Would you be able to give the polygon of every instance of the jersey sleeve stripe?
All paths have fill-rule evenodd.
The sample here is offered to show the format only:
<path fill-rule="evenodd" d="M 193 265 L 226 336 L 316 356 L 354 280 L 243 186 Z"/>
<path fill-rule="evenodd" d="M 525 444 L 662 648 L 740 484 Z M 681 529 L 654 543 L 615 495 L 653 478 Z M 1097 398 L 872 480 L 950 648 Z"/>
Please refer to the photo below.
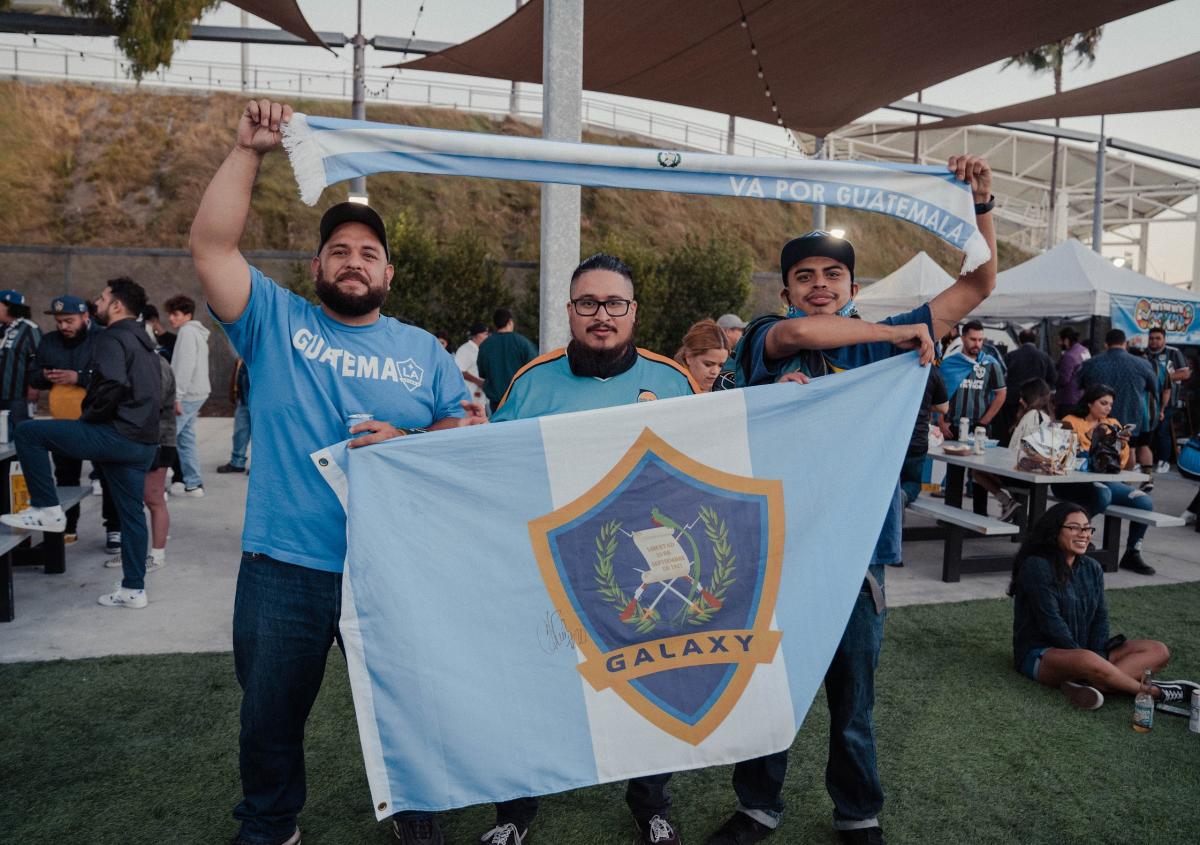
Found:
<path fill-rule="evenodd" d="M 698 394 L 703 392 L 691 375 L 690 372 L 673 359 L 658 354 L 638 346 L 637 350 L 639 355 L 646 360 L 669 366 L 678 372 L 686 378 L 691 388 L 693 393 Z"/>

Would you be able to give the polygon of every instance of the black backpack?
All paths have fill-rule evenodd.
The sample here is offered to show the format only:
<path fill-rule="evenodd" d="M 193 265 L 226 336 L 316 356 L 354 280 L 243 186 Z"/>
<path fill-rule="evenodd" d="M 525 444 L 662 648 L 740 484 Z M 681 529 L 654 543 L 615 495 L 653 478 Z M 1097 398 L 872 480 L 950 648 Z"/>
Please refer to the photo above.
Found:
<path fill-rule="evenodd" d="M 1121 448 L 1123 444 L 1119 437 L 1121 427 L 1108 423 L 1100 423 L 1092 432 L 1088 458 L 1088 470 L 1095 473 L 1114 474 L 1121 471 Z"/>

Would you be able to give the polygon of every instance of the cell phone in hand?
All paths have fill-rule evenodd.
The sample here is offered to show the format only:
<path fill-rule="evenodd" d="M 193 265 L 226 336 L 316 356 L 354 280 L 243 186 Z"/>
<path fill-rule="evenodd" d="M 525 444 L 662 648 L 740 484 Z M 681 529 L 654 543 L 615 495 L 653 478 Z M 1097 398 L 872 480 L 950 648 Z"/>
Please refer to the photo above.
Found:
<path fill-rule="evenodd" d="M 1130 423 L 1122 425 L 1122 433 L 1127 434 L 1132 434 L 1135 427 L 1135 424 Z"/>

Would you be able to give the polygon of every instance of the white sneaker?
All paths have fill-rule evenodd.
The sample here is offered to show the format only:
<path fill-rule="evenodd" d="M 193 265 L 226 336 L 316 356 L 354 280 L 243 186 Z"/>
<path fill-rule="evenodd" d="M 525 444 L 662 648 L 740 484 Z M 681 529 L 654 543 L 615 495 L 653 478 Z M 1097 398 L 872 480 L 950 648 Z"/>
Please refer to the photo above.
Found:
<path fill-rule="evenodd" d="M 1195 523 L 1197 518 L 1196 514 L 1186 509 L 1181 515 L 1185 526 L 1190 525 Z"/>
<path fill-rule="evenodd" d="M 124 607 L 134 609 L 138 609 L 146 607 L 148 601 L 144 590 L 135 590 L 119 587 L 113 593 L 104 595 L 98 598 L 98 604 L 111 607 Z"/>
<path fill-rule="evenodd" d="M 92 495 L 96 496 L 100 496 L 104 493 L 99 479 L 95 479 L 91 481 L 91 491 Z"/>
<path fill-rule="evenodd" d="M 35 530 L 47 532 L 64 533 L 66 529 L 66 517 L 60 505 L 50 508 L 44 508 L 30 507 L 18 513 L 0 515 L 0 523 L 13 527 L 28 530 Z"/>
<path fill-rule="evenodd" d="M 185 491 L 185 484 L 181 481 L 177 481 L 170 484 L 169 491 L 170 495 L 183 495 Z"/>
<path fill-rule="evenodd" d="M 1170 466 L 1169 462 L 1164 460 L 1159 462 L 1156 466 L 1155 471 L 1158 474 L 1170 473 Z"/>
<path fill-rule="evenodd" d="M 146 559 L 146 570 L 147 574 L 158 570 L 165 566 L 165 557 L 161 560 L 156 559 L 152 555 L 148 555 Z"/>
<path fill-rule="evenodd" d="M 113 569 L 122 567 L 122 557 L 119 555 L 104 562 L 103 567 Z"/>
<path fill-rule="evenodd" d="M 185 487 L 184 491 L 184 495 L 195 498 L 200 498 L 206 494 L 202 485 L 198 485 L 194 487 Z"/>

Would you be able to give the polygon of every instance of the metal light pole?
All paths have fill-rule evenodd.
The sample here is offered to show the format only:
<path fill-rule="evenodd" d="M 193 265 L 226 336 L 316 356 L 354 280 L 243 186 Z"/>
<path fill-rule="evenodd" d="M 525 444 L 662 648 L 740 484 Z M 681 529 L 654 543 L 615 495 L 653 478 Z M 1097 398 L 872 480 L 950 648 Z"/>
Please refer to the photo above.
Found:
<path fill-rule="evenodd" d="M 365 120 L 365 49 L 366 42 L 362 30 L 362 0 L 357 0 L 357 25 L 356 32 L 352 40 L 353 50 L 353 75 L 352 118 L 356 120 Z M 357 176 L 350 181 L 349 192 L 351 198 L 366 204 L 367 200 L 366 176 Z"/>
<path fill-rule="evenodd" d="M 1101 118 L 1100 135 L 1097 147 L 1096 170 L 1094 193 L 1092 237 L 1092 250 L 1099 254 L 1102 250 L 1103 226 L 1103 212 L 1105 169 L 1105 154 L 1107 141 L 1105 136 L 1104 119 L 1103 114 Z"/>
<path fill-rule="evenodd" d="M 512 81 L 510 91 L 509 112 L 512 119 L 518 119 L 520 108 L 520 83 L 516 81 Z M 525 0 L 515 0 L 515 11 L 519 11 Z"/>
<path fill-rule="evenodd" d="M 823 205 L 814 205 L 812 208 L 812 225 L 814 230 L 823 231 L 826 226 L 826 207 Z M 815 140 L 815 158 L 822 159 L 826 157 L 825 152 L 825 137 L 817 137 Z"/>
<path fill-rule="evenodd" d="M 249 47 L 248 43 L 243 42 L 240 47 L 241 71 L 241 92 L 247 92 L 249 88 Z M 248 13 L 243 10 L 240 14 L 240 24 L 243 29 L 248 28 Z"/>

